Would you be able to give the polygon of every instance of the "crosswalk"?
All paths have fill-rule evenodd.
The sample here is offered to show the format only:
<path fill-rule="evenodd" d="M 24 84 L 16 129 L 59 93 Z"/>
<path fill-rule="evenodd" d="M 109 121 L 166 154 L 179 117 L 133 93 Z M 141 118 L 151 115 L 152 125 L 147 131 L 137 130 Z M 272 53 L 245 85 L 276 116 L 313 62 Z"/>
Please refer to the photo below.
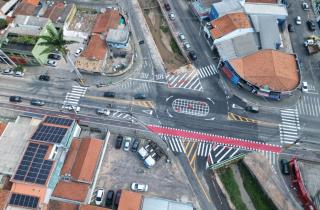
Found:
<path fill-rule="evenodd" d="M 280 111 L 281 117 L 281 124 L 279 124 L 280 135 L 280 139 L 281 143 L 287 144 L 291 144 L 295 142 L 299 137 L 300 124 L 299 119 L 298 111 L 295 107 L 295 109 L 285 109 Z"/>
<path fill-rule="evenodd" d="M 201 84 L 200 79 L 196 71 L 190 71 L 192 72 L 188 72 L 180 74 L 167 74 L 166 77 L 168 83 L 168 87 L 171 88 L 180 88 L 193 90 L 198 91 L 203 91 L 203 88 Z"/>
<path fill-rule="evenodd" d="M 88 87 L 76 86 L 72 86 L 72 90 L 66 94 L 65 100 L 64 100 L 62 108 L 64 108 L 69 105 L 76 106 L 78 105 L 80 98 L 84 96 L 86 92 L 87 88 Z"/>
<path fill-rule="evenodd" d="M 112 111 L 111 113 L 111 117 L 116 118 L 124 119 L 127 120 L 131 120 L 132 118 L 130 114 L 118 111 Z"/>
<path fill-rule="evenodd" d="M 305 95 L 304 97 L 303 95 L 303 100 L 299 100 L 297 104 L 297 108 L 300 115 L 310 116 L 312 117 L 316 117 L 320 116 L 320 100 L 317 95 Z"/>
<path fill-rule="evenodd" d="M 197 156 L 203 157 L 207 157 L 210 152 L 212 148 L 212 143 L 200 142 L 199 143 L 197 147 Z"/>
<path fill-rule="evenodd" d="M 278 154 L 268 151 L 264 151 L 260 152 L 260 153 L 265 156 L 268 160 L 268 161 L 270 164 L 270 165 L 274 166 L 272 165 L 276 165 L 277 157 L 278 159 Z"/>
<path fill-rule="evenodd" d="M 204 78 L 209 77 L 218 73 L 216 68 L 214 64 L 212 64 L 210 65 L 196 69 L 198 70 L 198 75 L 199 73 L 200 78 Z"/>

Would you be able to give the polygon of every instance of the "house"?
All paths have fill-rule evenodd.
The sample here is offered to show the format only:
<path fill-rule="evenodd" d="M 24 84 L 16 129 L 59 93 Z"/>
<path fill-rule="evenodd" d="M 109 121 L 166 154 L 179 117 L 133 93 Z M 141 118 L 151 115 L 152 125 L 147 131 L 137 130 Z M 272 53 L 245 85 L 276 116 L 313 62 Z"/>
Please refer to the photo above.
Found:
<path fill-rule="evenodd" d="M 193 13 L 199 20 L 200 21 L 206 20 L 210 20 L 209 17 L 210 10 L 210 6 L 213 4 L 214 0 L 204 0 L 202 1 L 195 1 L 191 2 L 190 7 L 190 8 Z"/>
<path fill-rule="evenodd" d="M 213 20 L 223 16 L 227 14 L 238 12 L 243 12 L 244 10 L 242 4 L 237 0 L 223 0 L 220 2 L 218 2 L 211 5 L 210 13 L 209 14 L 210 20 Z"/>
<path fill-rule="evenodd" d="M 102 34 L 107 35 L 109 29 L 115 29 L 119 26 L 121 17 L 119 11 L 111 9 L 107 9 L 104 13 L 98 14 L 97 17 L 95 24 L 92 30 L 92 33 L 95 34 Z"/>
<path fill-rule="evenodd" d="M 40 54 L 46 48 L 45 46 L 41 46 L 38 44 L 44 41 L 38 36 L 47 35 L 46 27 L 55 27 L 50 20 L 51 19 L 31 16 L 17 15 L 13 21 L 12 26 L 8 28 L 5 37 L 0 44 L 1 44 L 1 49 L 11 60 L 17 64 L 26 65 L 37 65 L 46 64 L 47 60 L 48 53 Z"/>
<path fill-rule="evenodd" d="M 19 3 L 15 9 L 12 14 L 12 17 L 16 17 L 17 15 L 34 16 L 36 14 L 37 6 L 38 5 L 31 4 L 25 1 L 21 1 L 23 2 Z"/>
<path fill-rule="evenodd" d="M 140 210 L 142 205 L 142 196 L 140 193 L 128 191 L 126 190 L 122 190 L 120 199 L 119 203 L 118 210 Z"/>
<path fill-rule="evenodd" d="M 111 48 L 126 48 L 129 42 L 129 32 L 128 27 L 123 28 L 125 29 L 109 29 L 109 31 L 107 35 L 106 40 L 107 45 Z"/>
<path fill-rule="evenodd" d="M 58 2 L 56 3 L 48 6 L 48 7 L 43 15 L 43 17 L 48 18 L 50 19 L 55 26 L 55 27 L 59 29 L 64 27 L 68 28 L 68 27 L 71 23 L 77 12 L 77 9 L 75 4 L 66 4 L 62 2 Z"/>

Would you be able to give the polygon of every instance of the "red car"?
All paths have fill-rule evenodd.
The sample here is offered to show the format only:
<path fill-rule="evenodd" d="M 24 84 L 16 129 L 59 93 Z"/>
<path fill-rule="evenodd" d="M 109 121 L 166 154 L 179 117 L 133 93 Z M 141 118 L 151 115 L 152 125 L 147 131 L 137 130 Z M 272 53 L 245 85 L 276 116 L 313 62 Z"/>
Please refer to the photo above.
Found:
<path fill-rule="evenodd" d="M 171 9 L 170 5 L 167 3 L 165 3 L 164 6 L 167 11 L 170 11 Z"/>

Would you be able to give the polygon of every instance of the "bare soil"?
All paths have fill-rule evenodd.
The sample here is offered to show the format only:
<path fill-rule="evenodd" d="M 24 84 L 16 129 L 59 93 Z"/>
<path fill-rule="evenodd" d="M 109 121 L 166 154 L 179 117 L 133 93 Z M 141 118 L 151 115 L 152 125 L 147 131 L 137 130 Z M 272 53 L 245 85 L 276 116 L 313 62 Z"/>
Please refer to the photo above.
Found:
<path fill-rule="evenodd" d="M 182 66 L 186 65 L 186 62 L 183 56 L 173 53 L 171 48 L 170 43 L 172 36 L 170 32 L 165 33 L 161 31 L 160 26 L 166 24 L 163 22 L 165 22 L 161 12 L 156 1 L 144 0 L 138 0 L 141 7 L 144 11 L 144 16 L 151 32 L 154 40 L 165 64 L 167 72 L 172 72 L 181 67 Z"/>

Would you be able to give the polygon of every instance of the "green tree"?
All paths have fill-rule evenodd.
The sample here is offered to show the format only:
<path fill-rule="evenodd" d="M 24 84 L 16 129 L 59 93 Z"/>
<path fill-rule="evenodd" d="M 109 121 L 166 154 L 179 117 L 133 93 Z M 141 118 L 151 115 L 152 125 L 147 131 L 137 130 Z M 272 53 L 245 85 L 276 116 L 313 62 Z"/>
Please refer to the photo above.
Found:
<path fill-rule="evenodd" d="M 71 64 L 73 68 L 73 69 L 77 76 L 80 82 L 83 83 L 83 78 L 81 74 L 78 69 L 74 66 L 74 64 L 71 60 L 69 55 L 69 51 L 67 47 L 67 45 L 75 43 L 77 43 L 77 41 L 71 40 L 65 40 L 63 36 L 63 29 L 58 30 L 58 31 L 53 27 L 47 26 L 47 30 L 48 34 L 46 35 L 39 36 L 39 38 L 43 40 L 43 41 L 38 44 L 45 47 L 45 49 L 39 54 L 47 54 L 56 51 L 60 52 L 62 56 L 66 62 Z"/>
<path fill-rule="evenodd" d="M 7 21 L 4 19 L 0 19 L 0 30 L 5 29 L 8 25 Z"/>

